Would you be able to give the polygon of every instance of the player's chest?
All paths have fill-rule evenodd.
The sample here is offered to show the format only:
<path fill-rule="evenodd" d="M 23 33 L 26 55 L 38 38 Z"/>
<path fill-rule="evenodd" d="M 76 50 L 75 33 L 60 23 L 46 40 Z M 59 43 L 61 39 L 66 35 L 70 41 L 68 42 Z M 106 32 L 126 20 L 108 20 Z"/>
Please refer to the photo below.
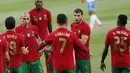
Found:
<path fill-rule="evenodd" d="M 35 13 L 30 17 L 32 17 L 34 22 L 43 21 L 48 21 L 47 14 L 48 13 L 43 12 L 45 13 Z"/>
<path fill-rule="evenodd" d="M 35 36 L 35 34 L 33 30 L 31 29 L 25 29 L 21 31 L 21 34 L 26 38 L 34 38 Z"/>
<path fill-rule="evenodd" d="M 72 30 L 72 32 L 78 36 L 78 37 L 82 35 L 82 27 L 73 27 Z"/>

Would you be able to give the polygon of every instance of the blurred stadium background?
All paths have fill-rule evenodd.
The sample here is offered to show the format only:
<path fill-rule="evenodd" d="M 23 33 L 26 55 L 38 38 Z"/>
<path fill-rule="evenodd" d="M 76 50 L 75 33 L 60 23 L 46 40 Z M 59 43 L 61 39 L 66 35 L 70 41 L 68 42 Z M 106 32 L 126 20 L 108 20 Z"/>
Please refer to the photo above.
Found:
<path fill-rule="evenodd" d="M 130 19 L 130 8 L 129 10 L 130 4 L 130 0 L 97 0 L 96 7 L 97 5 L 97 9 L 96 13 L 98 17 L 99 17 L 103 24 L 101 28 L 101 29 L 98 30 L 94 29 L 91 35 L 91 42 L 90 46 L 93 56 L 92 60 L 91 58 L 92 64 L 92 72 L 95 73 L 103 73 L 100 69 L 100 63 L 101 55 L 104 45 L 104 41 L 106 33 L 109 29 L 114 28 L 116 26 L 117 18 L 118 15 L 124 13 L 122 14 L 126 14 Z M 89 23 L 89 17 L 87 9 L 87 5 L 85 3 L 83 4 L 80 3 L 80 0 L 43 0 L 43 7 L 44 7 L 50 10 L 52 14 L 53 22 L 52 21 L 53 26 L 53 30 L 55 30 L 57 28 L 56 21 L 56 17 L 58 13 L 65 13 L 68 17 L 69 21 L 67 22 L 70 23 L 73 21 L 73 11 L 75 8 L 79 8 L 83 9 L 84 13 L 84 20 Z M 34 2 L 34 0 L 0 0 L 0 33 L 4 32 L 5 31 L 4 24 L 4 19 L 8 16 L 14 16 L 17 22 L 17 25 L 21 24 L 20 23 L 20 14 L 23 12 L 28 11 L 34 7 L 35 7 Z M 106 68 L 105 73 L 110 73 L 111 71 L 110 52 L 108 57 L 107 55 L 107 58 L 105 62 L 107 66 L 107 70 Z M 41 57 L 41 61 L 45 72 L 44 57 Z M 130 23 L 128 22 L 127 28 L 129 28 L 130 30 Z M 68 28 L 69 30 L 69 25 Z"/>

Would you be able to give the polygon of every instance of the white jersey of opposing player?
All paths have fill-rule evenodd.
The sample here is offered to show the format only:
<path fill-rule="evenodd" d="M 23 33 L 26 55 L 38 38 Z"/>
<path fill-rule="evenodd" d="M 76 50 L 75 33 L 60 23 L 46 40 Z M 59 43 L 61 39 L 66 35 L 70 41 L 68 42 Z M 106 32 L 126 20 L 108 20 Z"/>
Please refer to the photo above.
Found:
<path fill-rule="evenodd" d="M 92 2 L 96 0 L 94 0 L 85 0 L 88 2 Z"/>

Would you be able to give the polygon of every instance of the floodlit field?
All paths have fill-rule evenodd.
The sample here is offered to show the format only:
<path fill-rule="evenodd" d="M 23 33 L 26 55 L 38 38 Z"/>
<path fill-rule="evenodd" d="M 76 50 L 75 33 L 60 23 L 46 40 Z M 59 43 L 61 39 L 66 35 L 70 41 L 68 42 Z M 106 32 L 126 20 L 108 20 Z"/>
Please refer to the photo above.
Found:
<path fill-rule="evenodd" d="M 100 63 L 101 55 L 104 45 L 104 41 L 106 33 L 109 29 L 114 28 L 116 25 L 117 20 L 117 16 L 122 13 L 126 14 L 129 18 L 130 20 L 130 0 L 97 0 L 97 4 L 96 2 L 97 7 L 97 11 L 96 13 L 98 17 L 99 17 L 103 24 L 101 28 L 101 29 L 98 30 L 94 29 L 91 35 L 91 41 L 90 46 L 93 56 L 92 60 L 91 58 L 92 64 L 92 72 L 95 73 L 103 73 L 100 69 Z M 80 3 L 80 0 L 43 0 L 44 2 L 43 7 L 47 8 L 51 11 L 53 20 L 52 25 L 53 23 L 53 29 L 54 31 L 57 27 L 56 22 L 56 17 L 58 13 L 65 13 L 68 17 L 69 20 L 68 23 L 72 23 L 74 19 L 73 18 L 73 11 L 75 8 L 79 8 L 83 9 L 84 13 L 84 20 L 89 23 L 89 17 L 86 4 L 85 3 L 83 4 Z M 36 6 L 34 6 L 34 0 L 1 0 L 0 5 L 0 31 L 1 33 L 5 31 L 4 24 L 4 20 L 6 17 L 11 15 L 15 17 L 17 21 L 17 25 L 21 24 L 20 23 L 20 15 L 21 13 L 29 10 Z M 104 73 L 110 73 L 111 71 L 111 64 L 110 53 L 109 53 L 105 62 L 107 66 L 107 68 Z M 41 57 L 41 61 L 43 65 L 44 69 L 45 68 L 44 61 L 44 57 Z M 127 28 L 129 28 L 130 30 L 130 23 L 128 22 Z M 69 25 L 68 28 L 69 30 Z"/>

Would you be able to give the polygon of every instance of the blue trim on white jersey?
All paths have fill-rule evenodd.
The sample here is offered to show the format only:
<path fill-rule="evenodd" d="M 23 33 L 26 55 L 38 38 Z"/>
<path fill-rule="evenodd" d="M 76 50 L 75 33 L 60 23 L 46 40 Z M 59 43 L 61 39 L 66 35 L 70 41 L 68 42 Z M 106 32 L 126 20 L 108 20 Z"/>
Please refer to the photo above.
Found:
<path fill-rule="evenodd" d="M 88 2 L 87 5 L 89 13 L 91 11 L 96 11 L 95 2 L 94 1 L 92 2 Z"/>

